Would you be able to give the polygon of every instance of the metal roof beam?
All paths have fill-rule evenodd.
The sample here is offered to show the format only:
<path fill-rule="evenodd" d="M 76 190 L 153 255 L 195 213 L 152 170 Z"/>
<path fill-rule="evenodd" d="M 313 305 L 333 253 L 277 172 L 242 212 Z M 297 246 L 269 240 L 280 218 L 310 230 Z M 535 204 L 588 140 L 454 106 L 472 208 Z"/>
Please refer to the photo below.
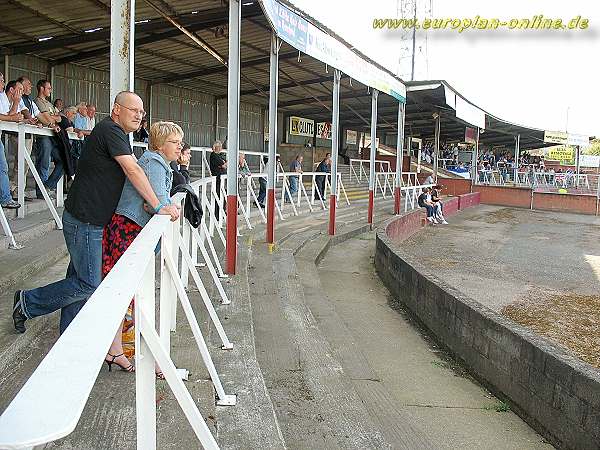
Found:
<path fill-rule="evenodd" d="M 105 41 L 110 38 L 110 27 L 92 33 L 63 35 L 52 39 L 34 44 L 15 44 L 7 46 L 6 50 L 2 51 L 3 54 L 13 54 L 13 55 L 57 49 L 73 43 L 75 39 L 77 44 L 88 42 Z M 219 9 L 218 12 L 206 15 L 201 19 L 196 15 L 187 15 L 183 16 L 182 22 L 191 27 L 205 26 L 209 28 L 213 26 L 218 26 L 223 24 L 223 14 L 227 14 L 226 10 Z M 165 20 L 161 19 L 154 19 L 147 23 L 139 24 L 135 24 L 135 31 L 136 35 L 142 33 L 149 33 L 169 28 L 170 24 Z M 180 34 L 178 31 L 175 36 Z"/>
<path fill-rule="evenodd" d="M 227 66 L 219 65 L 182 74 L 172 77 L 165 78 L 156 81 L 160 83 L 169 83 L 182 80 L 220 73 L 227 73 Z M 241 62 L 240 67 L 242 68 L 247 67 L 251 67 L 267 63 L 269 63 L 269 56 L 265 56 Z M 279 59 L 297 58 L 297 52 L 296 52 L 281 54 Z M 266 89 L 268 92 L 268 87 Z M 259 93 L 260 91 L 255 92 Z"/>
<path fill-rule="evenodd" d="M 110 47 L 108 44 L 92 50 L 83 51 L 54 61 L 52 65 L 59 65 L 69 63 L 80 60 L 96 57 L 101 55 L 108 54 Z M 174 37 L 180 36 L 182 32 L 176 28 L 166 31 L 158 33 L 153 33 L 147 36 L 135 38 L 135 47 L 145 45 Z M 228 17 L 226 13 L 225 16 L 215 16 L 209 19 L 204 19 L 191 25 L 187 26 L 187 29 L 192 32 L 204 30 L 217 26 L 222 26 L 228 24 Z M 262 14 L 262 10 L 254 8 L 244 8 L 242 11 L 242 18 L 253 17 Z M 168 26 L 170 22 L 163 21 L 164 26 Z M 108 35 L 99 40 L 108 39 Z M 141 31 L 136 29 L 136 33 Z M 102 33 L 100 31 L 95 33 Z"/>
<path fill-rule="evenodd" d="M 280 84 L 279 87 L 279 91 L 286 89 L 294 88 L 300 86 L 305 86 L 313 84 L 318 84 L 323 82 L 332 80 L 332 75 L 327 75 L 327 76 L 290 83 Z M 244 96 L 257 94 L 263 91 L 268 91 L 270 86 L 261 86 L 260 88 L 244 90 L 240 91 L 240 95 Z M 226 96 L 220 96 L 216 98 L 218 99 L 226 98 Z"/>

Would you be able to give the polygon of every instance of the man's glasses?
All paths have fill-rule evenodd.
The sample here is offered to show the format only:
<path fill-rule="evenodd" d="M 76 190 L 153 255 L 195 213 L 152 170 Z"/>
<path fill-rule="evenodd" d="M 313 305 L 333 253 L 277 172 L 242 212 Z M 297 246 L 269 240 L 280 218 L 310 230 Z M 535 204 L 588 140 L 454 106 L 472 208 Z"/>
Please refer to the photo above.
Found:
<path fill-rule="evenodd" d="M 115 103 L 118 104 L 120 106 L 125 108 L 131 111 L 136 115 L 138 115 L 142 117 L 142 118 L 146 116 L 146 112 L 144 110 L 140 110 L 123 105 L 119 103 Z"/>

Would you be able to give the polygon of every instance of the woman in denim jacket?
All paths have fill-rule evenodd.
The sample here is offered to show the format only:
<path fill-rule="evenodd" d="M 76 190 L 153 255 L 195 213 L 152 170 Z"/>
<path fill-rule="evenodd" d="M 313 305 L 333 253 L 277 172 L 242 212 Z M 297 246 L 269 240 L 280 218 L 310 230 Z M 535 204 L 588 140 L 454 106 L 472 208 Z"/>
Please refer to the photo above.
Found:
<path fill-rule="evenodd" d="M 103 236 L 102 273 L 104 278 L 155 213 L 170 203 L 170 191 L 173 177 L 170 162 L 178 159 L 181 155 L 183 131 L 177 124 L 170 122 L 157 122 L 151 126 L 150 133 L 149 150 L 144 153 L 138 161 L 145 173 L 156 195 L 160 201 L 160 205 L 152 212 L 130 182 L 126 181 L 116 210 L 109 224 L 105 227 Z M 130 307 L 131 320 L 125 320 L 123 325 L 118 330 L 105 359 L 110 372 L 113 362 L 123 370 L 130 372 L 135 370 L 128 357 L 132 357 L 133 351 L 124 354 L 123 345 L 123 333 L 132 333 L 133 319 L 133 301 Z M 157 376 L 162 378 L 162 374 L 157 369 Z"/>

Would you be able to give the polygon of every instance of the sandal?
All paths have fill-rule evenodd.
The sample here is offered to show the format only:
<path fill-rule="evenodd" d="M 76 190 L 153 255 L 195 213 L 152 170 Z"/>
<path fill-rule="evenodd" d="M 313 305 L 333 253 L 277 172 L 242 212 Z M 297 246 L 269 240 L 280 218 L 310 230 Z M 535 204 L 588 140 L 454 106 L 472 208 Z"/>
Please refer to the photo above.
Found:
<path fill-rule="evenodd" d="M 108 360 L 110 359 L 105 358 L 105 362 L 107 363 L 109 372 L 113 371 L 112 370 L 112 365 L 115 364 L 123 371 L 130 372 L 135 372 L 135 368 L 133 364 L 131 364 L 128 359 L 129 364 L 128 366 L 124 366 L 115 361 L 115 359 L 121 356 L 124 356 L 124 353 L 119 354 L 117 355 L 113 355 L 109 353 L 107 355 L 113 359 Z"/>

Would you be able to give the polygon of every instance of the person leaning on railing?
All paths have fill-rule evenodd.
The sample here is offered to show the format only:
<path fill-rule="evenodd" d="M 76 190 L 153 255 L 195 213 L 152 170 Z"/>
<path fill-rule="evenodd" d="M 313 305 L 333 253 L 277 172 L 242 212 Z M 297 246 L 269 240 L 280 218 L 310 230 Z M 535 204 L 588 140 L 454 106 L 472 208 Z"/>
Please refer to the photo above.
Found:
<path fill-rule="evenodd" d="M 0 138 L 0 204 L 2 208 L 15 209 L 19 208 L 21 205 L 12 199 L 8 171 L 8 166 L 4 146 Z M 9 98 L 4 91 L 5 86 L 3 73 L 0 73 L 0 121 L 21 122 L 24 120 L 24 116 L 19 111 L 20 96 L 17 101 Z"/>
<path fill-rule="evenodd" d="M 62 218 L 63 232 L 70 260 L 65 279 L 31 290 L 17 290 L 14 295 L 13 318 L 14 328 L 21 333 L 25 333 L 25 320 L 61 309 L 60 332 L 64 331 L 101 282 L 102 250 L 103 227 L 109 223 L 118 204 L 125 181 L 129 180 L 154 211 L 171 216 L 174 221 L 179 217 L 179 209 L 174 205 L 164 205 L 155 194 L 144 172 L 134 157 L 128 135 L 139 127 L 140 120 L 145 114 L 141 98 L 133 92 L 121 92 L 116 97 L 110 115 L 98 123 L 87 140 L 85 150 L 80 158 L 76 177 L 69 191 Z"/>
<path fill-rule="evenodd" d="M 102 275 L 104 279 L 144 227 L 150 220 L 156 211 L 144 205 L 145 201 L 130 181 L 126 180 L 118 205 L 109 224 L 105 226 L 102 244 Z M 149 136 L 149 151 L 144 152 L 138 163 L 146 175 L 154 192 L 162 205 L 170 205 L 170 194 L 173 178 L 173 171 L 170 164 L 181 157 L 183 131 L 177 124 L 170 122 L 156 122 L 151 126 Z M 123 371 L 134 372 L 134 367 L 124 353 L 123 346 L 123 332 L 131 336 L 132 319 L 126 327 L 121 326 L 118 330 L 105 358 L 110 372 L 113 364 L 117 364 Z M 161 372 L 157 370 L 157 376 L 163 377 Z M 129 308 L 133 312 L 133 304 Z"/>

